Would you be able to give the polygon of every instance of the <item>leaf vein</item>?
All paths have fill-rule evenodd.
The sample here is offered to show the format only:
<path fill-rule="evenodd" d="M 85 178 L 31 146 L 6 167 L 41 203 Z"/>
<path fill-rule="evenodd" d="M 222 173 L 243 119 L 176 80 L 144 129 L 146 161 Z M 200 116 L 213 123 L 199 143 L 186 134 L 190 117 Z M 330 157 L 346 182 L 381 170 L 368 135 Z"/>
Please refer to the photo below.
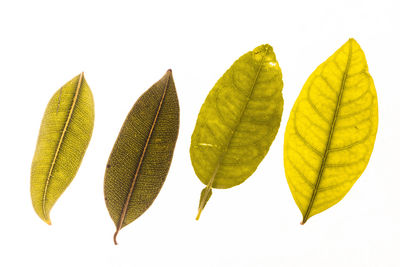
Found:
<path fill-rule="evenodd" d="M 53 158 L 49 172 L 47 177 L 43 194 L 42 203 L 42 209 L 45 220 L 49 220 L 47 212 L 45 207 L 47 199 L 47 194 L 50 182 L 56 162 L 67 131 L 69 125 L 72 117 L 72 115 L 75 109 L 83 78 L 83 74 L 82 72 L 79 78 L 77 88 L 76 88 L 72 104 L 66 121 L 59 140 L 58 143 L 56 151 Z"/>
<path fill-rule="evenodd" d="M 329 153 L 329 150 L 335 128 L 336 122 L 339 112 L 341 102 L 345 86 L 348 71 L 349 71 L 352 54 L 352 41 L 349 44 L 349 49 L 348 56 L 345 69 L 343 75 L 342 79 L 339 93 L 337 103 L 333 117 L 330 130 L 325 149 L 320 168 L 314 189 L 307 209 L 303 219 L 303 225 L 309 217 L 312 208 L 317 194 L 318 190 L 326 165 L 327 158 Z"/>

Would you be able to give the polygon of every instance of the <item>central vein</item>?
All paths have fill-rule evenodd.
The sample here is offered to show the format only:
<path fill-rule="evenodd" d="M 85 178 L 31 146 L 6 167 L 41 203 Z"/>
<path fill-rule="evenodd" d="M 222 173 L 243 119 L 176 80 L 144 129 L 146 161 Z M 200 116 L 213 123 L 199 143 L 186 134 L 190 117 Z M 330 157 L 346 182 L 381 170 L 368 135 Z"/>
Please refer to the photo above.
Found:
<path fill-rule="evenodd" d="M 233 137 L 241 123 L 244 113 L 251 99 L 258 79 L 263 66 L 263 62 L 265 57 L 265 55 L 263 55 L 260 61 L 260 63 L 258 67 L 257 72 L 251 87 L 250 92 L 246 99 L 245 105 L 242 108 L 240 113 L 239 114 L 239 118 L 232 131 L 225 149 L 225 152 L 228 151 L 232 141 Z M 211 177 L 210 181 L 207 186 L 208 187 L 212 187 L 212 185 L 218 172 L 219 167 L 226 153 L 222 153 L 224 154 L 221 154 L 218 160 L 216 169 L 213 176 Z"/>
<path fill-rule="evenodd" d="M 47 195 L 50 182 L 53 172 L 59 153 L 61 147 L 63 143 L 66 132 L 72 117 L 80 90 L 83 78 L 83 73 L 81 73 L 75 93 L 71 107 L 66 121 L 60 138 L 54 155 L 48 175 L 46 179 L 45 187 L 44 189 L 42 201 L 42 208 L 44 217 L 48 224 L 51 224 L 50 220 L 46 211 L 46 207 Z M 60 94 L 62 89 L 61 87 L 60 92 Z M 58 108 L 57 106 L 57 110 L 58 112 Z"/>
<path fill-rule="evenodd" d="M 332 122 L 330 129 L 321 164 L 318 174 L 315 186 L 314 186 L 311 198 L 308 207 L 301 223 L 304 224 L 308 219 L 314 203 L 325 168 L 326 163 L 335 127 L 342 99 L 349 68 L 351 60 L 352 54 L 352 41 L 349 44 L 349 52 L 346 67 L 343 74 L 339 93 L 333 117 Z"/>
<path fill-rule="evenodd" d="M 168 87 L 171 75 L 171 71 L 168 71 L 169 73 L 159 105 L 150 130 L 140 159 L 135 173 L 131 184 L 130 190 L 124 204 L 120 219 L 118 224 L 117 229 L 114 235 L 114 243 L 117 244 L 116 238 L 120 229 L 121 229 L 126 216 L 130 200 L 132 196 L 134 187 L 142 165 L 152 134 L 160 112 L 161 108 L 163 104 Z"/>

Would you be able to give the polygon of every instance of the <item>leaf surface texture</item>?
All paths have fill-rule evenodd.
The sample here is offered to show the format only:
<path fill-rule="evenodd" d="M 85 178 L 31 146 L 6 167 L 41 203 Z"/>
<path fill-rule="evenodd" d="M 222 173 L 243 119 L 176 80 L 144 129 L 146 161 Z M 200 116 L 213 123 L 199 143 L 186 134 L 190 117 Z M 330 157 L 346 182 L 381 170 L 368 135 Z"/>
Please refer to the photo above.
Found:
<path fill-rule="evenodd" d="M 279 129 L 283 107 L 282 89 L 283 85 L 281 71 L 271 45 L 261 45 L 238 59 L 225 73 L 218 81 L 210 92 L 201 108 L 191 140 L 190 152 L 192 164 L 197 176 L 207 187 L 202 191 L 198 217 L 211 195 L 211 188 L 230 188 L 244 182 L 255 170 L 267 153 Z"/>
<path fill-rule="evenodd" d="M 31 196 L 34 209 L 41 219 L 51 225 L 49 214 L 51 209 L 57 200 L 67 187 L 75 176 L 78 170 L 92 135 L 94 123 L 94 103 L 91 91 L 82 73 L 74 78 L 57 91 L 50 100 L 47 106 L 41 125 L 39 135 L 31 169 Z"/>
<path fill-rule="evenodd" d="M 339 202 L 346 194 L 363 172 L 367 165 L 373 149 L 378 125 L 378 109 L 376 92 L 372 78 L 369 73 L 365 56 L 359 45 L 354 39 L 350 39 L 330 57 L 315 70 L 308 79 L 294 105 L 286 128 L 284 146 L 284 161 L 286 177 L 291 191 L 296 203 L 303 215 L 303 224 L 312 216 L 325 210 Z"/>
<path fill-rule="evenodd" d="M 104 188 L 105 200 L 109 213 L 117 228 L 114 238 L 115 245 L 117 244 L 116 237 L 120 229 L 132 222 L 145 212 L 155 200 L 166 178 L 171 162 L 179 128 L 179 105 L 171 70 L 169 70 L 165 75 L 139 98 L 129 113 L 121 129 L 108 161 L 105 174 Z"/>

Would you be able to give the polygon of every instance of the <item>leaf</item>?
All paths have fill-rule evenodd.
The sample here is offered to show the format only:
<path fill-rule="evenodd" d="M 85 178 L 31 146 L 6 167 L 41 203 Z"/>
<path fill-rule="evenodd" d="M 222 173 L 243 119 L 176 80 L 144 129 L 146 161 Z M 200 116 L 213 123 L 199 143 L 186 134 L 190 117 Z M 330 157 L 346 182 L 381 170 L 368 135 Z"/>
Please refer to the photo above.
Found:
<path fill-rule="evenodd" d="M 105 176 L 104 186 L 105 200 L 109 213 L 117 228 L 113 238 L 116 245 L 116 238 L 120 229 L 134 221 L 148 209 L 157 196 L 166 178 L 171 162 L 179 128 L 179 105 L 171 70 L 168 70 L 165 75 L 139 98 L 129 113 L 121 129 L 108 161 Z"/>
<path fill-rule="evenodd" d="M 47 106 L 41 125 L 39 135 L 31 169 L 31 196 L 34 209 L 41 219 L 50 225 L 51 223 L 49 215 L 51 209 L 57 200 L 67 187 L 75 176 L 78 170 L 91 137 L 94 124 L 94 105 L 92 93 L 82 73 L 74 78 L 57 91 L 50 100 Z"/>
<path fill-rule="evenodd" d="M 272 48 L 266 44 L 258 47 L 239 58 L 225 73 L 210 92 L 201 108 L 191 140 L 190 154 L 193 167 L 198 177 L 207 187 L 202 191 L 199 208 L 198 219 L 212 192 L 212 188 L 226 189 L 241 184 L 254 172 L 259 164 L 266 155 L 279 129 L 283 107 L 282 89 L 283 85 L 281 71 Z"/>
<path fill-rule="evenodd" d="M 339 202 L 346 194 L 363 172 L 367 165 L 372 152 L 376 135 L 378 122 L 378 109 L 376 92 L 373 81 L 369 73 L 365 56 L 357 42 L 353 39 L 349 39 L 345 44 L 315 70 L 308 79 L 294 105 L 286 128 L 284 146 L 284 162 L 286 175 L 289 186 L 296 203 L 303 215 L 302 225 L 312 216 L 325 210 Z"/>

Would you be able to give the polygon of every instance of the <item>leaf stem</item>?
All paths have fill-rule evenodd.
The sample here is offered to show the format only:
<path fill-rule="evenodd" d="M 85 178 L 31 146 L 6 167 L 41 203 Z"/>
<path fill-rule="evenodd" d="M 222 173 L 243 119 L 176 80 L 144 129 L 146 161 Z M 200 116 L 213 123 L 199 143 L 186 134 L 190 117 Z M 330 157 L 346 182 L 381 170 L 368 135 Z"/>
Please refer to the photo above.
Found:
<path fill-rule="evenodd" d="M 196 220 L 199 220 L 202 211 L 210 198 L 212 194 L 212 186 L 220 166 L 219 162 L 211 178 L 206 187 L 202 190 L 199 204 L 198 213 L 196 217 Z"/>
<path fill-rule="evenodd" d="M 206 204 L 210 198 L 212 194 L 212 189 L 210 184 L 202 190 L 199 206 L 198 211 L 198 213 L 196 217 L 196 220 L 199 220 L 201 214 Z"/>
<path fill-rule="evenodd" d="M 116 245 L 118 245 L 117 240 L 117 236 L 119 232 L 119 230 L 117 227 L 116 233 L 115 231 L 113 238 L 115 246 Z"/>

